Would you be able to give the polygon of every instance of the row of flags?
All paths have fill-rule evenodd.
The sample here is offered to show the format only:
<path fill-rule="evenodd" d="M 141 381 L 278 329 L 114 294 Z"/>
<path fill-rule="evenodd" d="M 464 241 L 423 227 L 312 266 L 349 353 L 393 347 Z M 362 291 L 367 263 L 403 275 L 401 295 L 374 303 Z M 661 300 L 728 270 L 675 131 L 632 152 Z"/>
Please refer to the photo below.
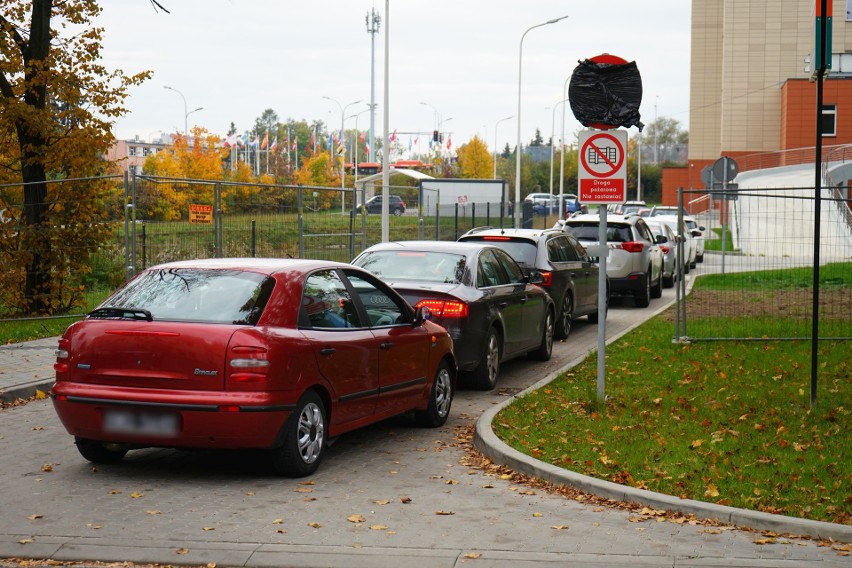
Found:
<path fill-rule="evenodd" d="M 228 148 L 237 148 L 244 147 L 275 151 L 278 147 L 278 139 L 277 134 L 270 145 L 268 130 L 261 139 L 259 135 L 252 138 L 248 132 L 241 135 L 235 133 L 225 137 L 223 144 Z M 335 131 L 328 136 L 327 148 L 337 148 L 339 154 L 343 153 L 342 133 Z M 291 143 L 289 135 L 285 141 L 285 150 L 297 151 L 298 138 L 296 136 Z M 365 142 L 370 131 L 364 131 L 359 135 L 360 141 L 364 144 L 366 153 L 370 155 L 371 151 L 369 144 Z M 408 139 L 408 151 L 412 150 L 413 146 L 419 144 L 419 136 Z M 316 131 L 311 134 L 311 150 L 316 151 L 317 142 Z M 389 137 L 390 143 L 398 140 L 396 128 Z M 452 139 L 448 136 L 446 146 L 448 150 L 452 148 Z M 430 138 L 429 143 L 430 149 L 441 144 L 433 142 Z"/>

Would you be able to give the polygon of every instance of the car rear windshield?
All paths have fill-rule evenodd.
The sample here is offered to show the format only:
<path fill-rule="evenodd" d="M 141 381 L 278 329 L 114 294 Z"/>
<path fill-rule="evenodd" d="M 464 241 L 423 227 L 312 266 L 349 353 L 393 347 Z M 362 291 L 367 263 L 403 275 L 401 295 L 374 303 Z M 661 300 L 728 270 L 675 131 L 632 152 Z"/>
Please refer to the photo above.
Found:
<path fill-rule="evenodd" d="M 473 241 L 484 242 L 497 247 L 505 251 L 520 265 L 524 267 L 531 267 L 535 266 L 537 251 L 537 243 L 527 240 L 515 240 L 493 239 L 485 236 L 477 238 L 466 238 L 465 241 Z"/>
<path fill-rule="evenodd" d="M 597 242 L 599 239 L 599 223 L 571 223 L 566 225 L 568 232 L 581 241 L 588 241 Z M 611 224 L 607 223 L 607 242 L 629 242 L 633 240 L 631 233 L 630 226 L 625 224 Z"/>
<path fill-rule="evenodd" d="M 147 310 L 154 320 L 256 325 L 274 287 L 274 279 L 259 273 L 230 269 L 217 269 L 172 268 L 145 271 L 110 296 L 100 307 L 119 308 L 130 310 Z M 99 313 L 110 313 L 107 309 Z"/>
<path fill-rule="evenodd" d="M 389 279 L 423 281 L 456 284 L 460 283 L 464 275 L 465 257 L 457 254 L 425 251 L 374 251 L 366 254 L 357 259 L 355 264 L 384 279 Z"/>

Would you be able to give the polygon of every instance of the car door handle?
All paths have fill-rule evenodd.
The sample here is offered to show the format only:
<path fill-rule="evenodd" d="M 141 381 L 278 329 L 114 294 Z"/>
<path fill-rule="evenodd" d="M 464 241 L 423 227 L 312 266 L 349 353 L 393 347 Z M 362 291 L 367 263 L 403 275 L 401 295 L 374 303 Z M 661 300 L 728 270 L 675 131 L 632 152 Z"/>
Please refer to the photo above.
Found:
<path fill-rule="evenodd" d="M 508 303 L 506 302 L 501 302 L 497 305 L 502 309 L 502 308 L 506 308 L 508 305 Z"/>
<path fill-rule="evenodd" d="M 525 296 L 520 299 L 521 304 L 526 302 L 528 298 Z"/>
<path fill-rule="evenodd" d="M 382 342 L 380 345 L 380 349 L 387 350 L 393 347 L 394 346 L 393 342 Z"/>
<path fill-rule="evenodd" d="M 336 349 L 331 347 L 328 347 L 320 349 L 320 354 L 326 356 L 332 355 L 332 354 L 336 353 Z"/>

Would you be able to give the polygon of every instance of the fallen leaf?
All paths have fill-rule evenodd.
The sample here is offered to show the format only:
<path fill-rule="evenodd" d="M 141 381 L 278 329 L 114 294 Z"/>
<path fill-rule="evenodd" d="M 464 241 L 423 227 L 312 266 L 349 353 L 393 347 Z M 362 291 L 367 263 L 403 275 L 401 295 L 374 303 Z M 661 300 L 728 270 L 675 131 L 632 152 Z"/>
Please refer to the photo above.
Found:
<path fill-rule="evenodd" d="M 203 527 L 202 530 L 205 531 L 214 531 L 215 529 L 215 527 Z"/>
<path fill-rule="evenodd" d="M 132 492 L 130 495 L 130 497 L 135 499 L 144 496 L 144 492 Z"/>
<path fill-rule="evenodd" d="M 712 497 L 717 497 L 719 496 L 719 492 L 717 487 L 710 483 L 705 491 L 705 496 Z"/>
<path fill-rule="evenodd" d="M 287 530 L 285 529 L 278 529 L 277 528 L 276 533 L 282 534 L 287 533 Z"/>
<path fill-rule="evenodd" d="M 94 530 L 98 530 L 98 529 L 102 528 L 102 525 L 87 523 L 86 526 Z"/>
<path fill-rule="evenodd" d="M 43 464 L 41 467 L 41 471 L 46 472 L 52 472 L 53 470 L 53 465 L 51 464 Z"/>
<path fill-rule="evenodd" d="M 47 398 L 47 393 L 43 391 L 36 389 L 35 394 L 35 399 L 40 400 Z"/>
<path fill-rule="evenodd" d="M 454 512 L 446 511 L 436 511 L 435 514 L 445 516 L 452 515 L 456 514 Z"/>
<path fill-rule="evenodd" d="M 469 559 L 477 559 L 481 557 L 481 553 L 467 553 L 463 555 L 464 558 Z"/>
<path fill-rule="evenodd" d="M 407 497 L 401 497 L 400 500 L 403 504 L 408 504 L 412 502 L 411 498 Z"/>
<path fill-rule="evenodd" d="M 303 493 L 310 493 L 312 492 L 312 488 L 308 487 L 298 487 L 293 491 Z"/>
<path fill-rule="evenodd" d="M 34 520 L 43 518 L 43 515 L 39 514 L 34 514 L 27 517 L 27 518 L 31 520 Z"/>
<path fill-rule="evenodd" d="M 569 525 L 552 525 L 551 528 L 559 530 L 569 529 Z"/>
<path fill-rule="evenodd" d="M 762 545 L 769 544 L 773 544 L 777 542 L 777 538 L 764 538 L 762 539 L 758 539 L 753 542 L 756 544 Z"/>
<path fill-rule="evenodd" d="M 307 481 L 300 482 L 301 485 L 310 485 L 312 486 L 317 484 L 313 481 L 309 480 Z"/>
<path fill-rule="evenodd" d="M 145 513 L 151 515 L 158 515 L 162 513 L 158 510 L 146 510 Z"/>
<path fill-rule="evenodd" d="M 17 541 L 20 544 L 28 544 L 33 542 L 33 539 L 21 539 Z"/>
<path fill-rule="evenodd" d="M 318 523 L 314 522 L 310 522 L 306 524 L 308 526 L 316 529 L 321 528 L 322 525 Z"/>
<path fill-rule="evenodd" d="M 181 549 L 177 549 L 176 552 L 177 554 L 184 555 L 188 553 L 189 551 L 189 549 L 185 548 L 179 548 Z"/>
<path fill-rule="evenodd" d="M 387 526 L 379 524 L 373 524 L 375 525 L 371 525 L 368 527 L 372 530 L 387 530 L 388 528 Z"/>
<path fill-rule="evenodd" d="M 543 516 L 542 513 L 538 512 L 534 512 L 533 514 L 532 512 L 532 516 L 536 518 L 539 518 Z"/>
<path fill-rule="evenodd" d="M 703 440 L 699 439 L 693 441 L 690 445 L 690 449 L 695 449 L 699 447 L 703 444 Z"/>
<path fill-rule="evenodd" d="M 374 500 L 373 503 L 379 505 L 386 505 L 390 503 L 390 501 L 388 500 Z"/>
<path fill-rule="evenodd" d="M 347 521 L 354 523 L 362 523 L 366 521 L 366 519 L 362 516 L 358 514 L 354 514 L 347 517 Z"/>
<path fill-rule="evenodd" d="M 256 494 L 253 492 L 247 492 L 246 495 L 249 496 L 253 496 Z"/>
<path fill-rule="evenodd" d="M 271 523 L 274 524 L 283 524 L 283 519 L 279 518 L 277 518 Z"/>

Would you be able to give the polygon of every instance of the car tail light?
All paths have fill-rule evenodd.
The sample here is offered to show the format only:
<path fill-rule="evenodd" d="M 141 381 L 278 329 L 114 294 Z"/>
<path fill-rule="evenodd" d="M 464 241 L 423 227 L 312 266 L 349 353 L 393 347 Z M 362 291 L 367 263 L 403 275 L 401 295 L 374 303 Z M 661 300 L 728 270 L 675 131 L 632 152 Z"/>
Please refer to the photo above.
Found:
<path fill-rule="evenodd" d="M 660 245 L 660 249 L 664 254 L 668 254 L 670 250 L 670 247 L 666 245 Z"/>
<path fill-rule="evenodd" d="M 228 376 L 230 380 L 237 382 L 261 382 L 270 380 L 270 361 L 266 358 L 267 352 L 267 348 L 260 346 L 246 346 L 237 345 L 230 348 L 230 355 Z"/>
<path fill-rule="evenodd" d="M 69 369 L 68 360 L 70 356 L 70 340 L 64 338 L 60 338 L 56 352 L 55 350 L 56 362 L 53 367 L 57 373 L 66 373 Z"/>
<path fill-rule="evenodd" d="M 458 301 L 448 300 L 435 300 L 425 299 L 418 302 L 415 307 L 416 308 L 423 306 L 428 307 L 436 317 L 455 318 L 463 318 L 468 316 L 468 307 L 466 303 Z"/>
<path fill-rule="evenodd" d="M 510 237 L 502 236 L 486 236 L 482 239 L 488 241 L 510 241 Z"/>
<path fill-rule="evenodd" d="M 542 287 L 548 287 L 552 285 L 552 272 L 548 271 L 542 271 L 541 274 L 543 280 L 541 284 Z"/>
<path fill-rule="evenodd" d="M 640 253 L 644 248 L 644 243 L 638 242 L 626 242 L 621 244 L 622 249 L 628 252 L 633 253 Z"/>

